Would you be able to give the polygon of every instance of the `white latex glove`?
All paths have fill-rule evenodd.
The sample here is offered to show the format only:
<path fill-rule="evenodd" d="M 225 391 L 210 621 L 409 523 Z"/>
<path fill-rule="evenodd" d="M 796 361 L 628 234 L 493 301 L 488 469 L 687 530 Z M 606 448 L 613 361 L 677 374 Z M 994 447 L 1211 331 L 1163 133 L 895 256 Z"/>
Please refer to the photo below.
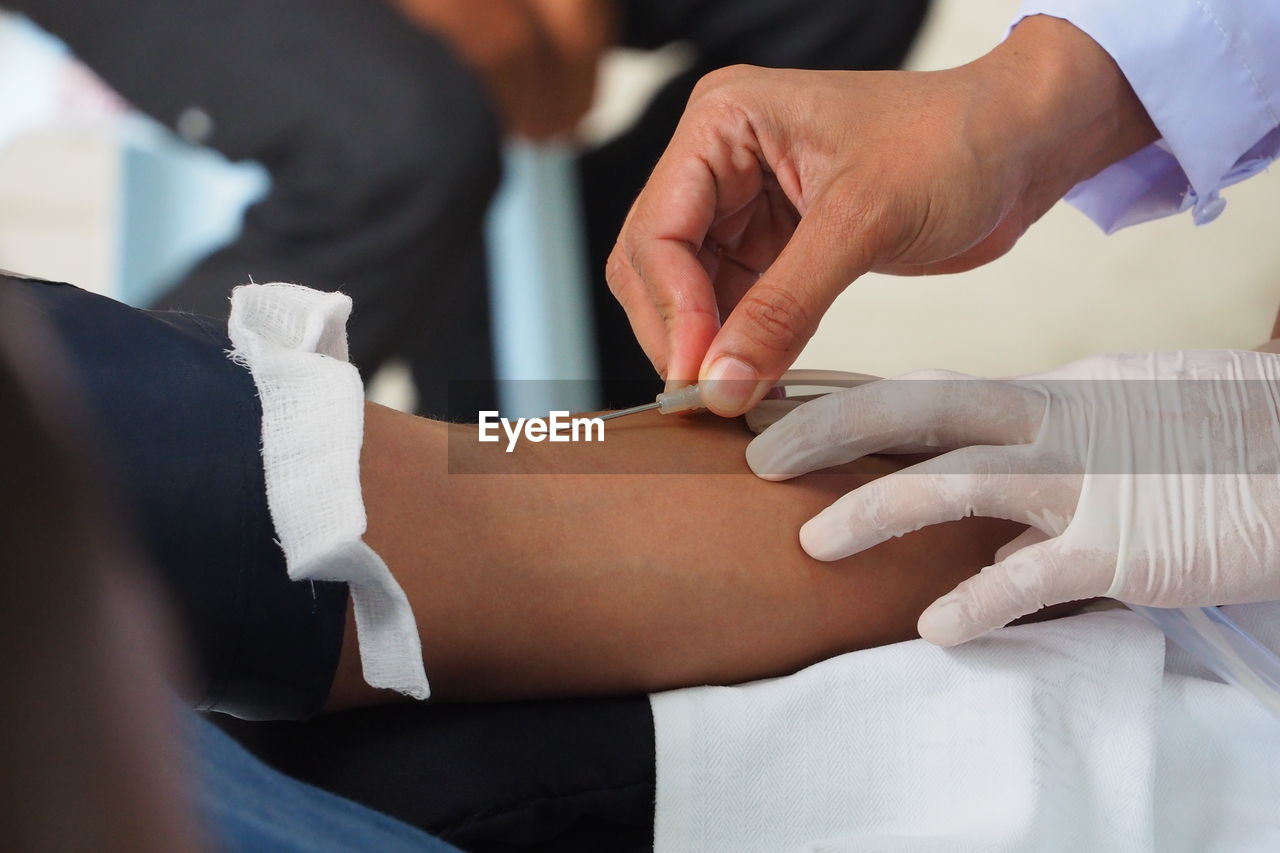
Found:
<path fill-rule="evenodd" d="M 944 646 L 964 642 L 1049 604 L 1100 596 L 1165 607 L 1280 600 L 1280 356 L 1243 350 L 1095 356 L 1044 374 L 1008 380 L 983 380 L 943 371 L 919 372 L 832 394 L 794 409 L 753 441 L 746 452 L 749 465 L 763 479 L 785 479 L 877 452 L 911 447 L 958 448 L 851 491 L 804 525 L 799 535 L 804 549 L 816 559 L 835 560 L 924 526 L 976 514 L 1020 521 L 1033 527 L 1000 551 L 996 562 L 932 604 L 919 619 L 920 636 Z"/>

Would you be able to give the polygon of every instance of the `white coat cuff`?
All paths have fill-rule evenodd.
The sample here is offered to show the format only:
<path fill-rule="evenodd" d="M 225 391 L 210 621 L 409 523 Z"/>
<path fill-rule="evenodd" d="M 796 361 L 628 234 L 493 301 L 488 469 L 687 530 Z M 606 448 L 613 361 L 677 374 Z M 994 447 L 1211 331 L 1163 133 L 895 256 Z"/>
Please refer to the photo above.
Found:
<path fill-rule="evenodd" d="M 1276 107 L 1280 84 L 1280 61 L 1274 47 L 1280 40 L 1280 5 L 1269 0 L 1148 0 L 1119 3 L 1112 0 L 1026 0 L 1014 21 L 1039 13 L 1067 20 L 1102 46 L 1118 64 L 1162 136 L 1161 140 L 1076 186 L 1066 198 L 1107 232 L 1190 209 L 1197 225 L 1214 220 L 1226 206 L 1218 191 L 1262 171 L 1280 152 L 1280 108 Z"/>
<path fill-rule="evenodd" d="M 363 435 L 363 385 L 355 368 L 348 361 L 346 327 L 352 300 L 343 294 L 320 292 L 289 283 L 239 286 L 233 292 L 228 330 L 233 347 L 232 357 L 251 371 L 263 409 L 262 449 L 268 504 L 291 580 L 323 580 L 347 582 L 352 599 L 364 676 L 370 686 L 393 689 L 421 700 L 429 695 L 417 628 L 408 599 L 382 559 L 362 539 L 367 522 L 359 477 L 359 461 Z"/>

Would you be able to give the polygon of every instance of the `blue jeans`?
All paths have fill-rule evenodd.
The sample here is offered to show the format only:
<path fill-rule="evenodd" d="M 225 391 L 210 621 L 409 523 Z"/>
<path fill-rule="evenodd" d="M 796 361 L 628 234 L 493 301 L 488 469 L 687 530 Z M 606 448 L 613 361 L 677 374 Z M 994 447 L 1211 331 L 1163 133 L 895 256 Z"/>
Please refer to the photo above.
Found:
<path fill-rule="evenodd" d="M 188 736 L 199 777 L 196 804 L 216 845 L 226 851 L 361 851 L 446 853 L 457 849 L 409 825 L 279 773 L 263 764 L 208 721 L 191 715 Z"/>

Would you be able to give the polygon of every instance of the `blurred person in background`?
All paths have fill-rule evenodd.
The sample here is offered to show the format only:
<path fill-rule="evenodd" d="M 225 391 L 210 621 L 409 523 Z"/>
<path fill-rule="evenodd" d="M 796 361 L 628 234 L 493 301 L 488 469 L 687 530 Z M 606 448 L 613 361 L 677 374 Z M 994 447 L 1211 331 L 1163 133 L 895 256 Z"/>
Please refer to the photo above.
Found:
<path fill-rule="evenodd" d="M 391 357 L 405 361 L 415 375 L 420 412 L 446 415 L 447 380 L 493 377 L 483 221 L 500 175 L 499 142 L 506 135 L 538 139 L 569 136 L 592 102 L 600 56 L 612 45 L 651 49 L 680 40 L 693 46 L 693 64 L 660 90 L 631 129 L 581 157 L 579 167 L 591 266 L 598 273 L 593 303 L 605 397 L 612 406 L 630 403 L 653 374 L 621 311 L 605 291 L 602 268 L 627 210 L 664 147 L 698 78 L 729 64 L 838 69 L 888 69 L 899 65 L 923 20 L 927 0 L 467 0 L 293 0 L 265 4 L 242 0 L 120 0 L 106 5 L 66 0 L 15 0 L 7 5 L 56 35 L 134 106 L 173 128 L 194 110 L 208 119 L 197 139 L 233 160 L 257 160 L 271 174 L 270 194 L 248 209 L 239 238 L 197 263 L 160 301 L 165 306 L 225 318 L 229 285 L 249 279 L 291 281 L 351 293 L 360 309 L 351 326 L 352 359 L 367 377 Z M 484 383 L 471 383 L 475 399 L 453 399 L 454 411 L 495 408 Z"/>

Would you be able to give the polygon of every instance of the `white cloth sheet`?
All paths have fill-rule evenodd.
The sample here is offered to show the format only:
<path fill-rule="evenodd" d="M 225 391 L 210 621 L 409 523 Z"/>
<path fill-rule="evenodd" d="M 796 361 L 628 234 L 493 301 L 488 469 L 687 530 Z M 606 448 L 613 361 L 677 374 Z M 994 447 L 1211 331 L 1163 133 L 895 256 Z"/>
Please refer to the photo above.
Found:
<path fill-rule="evenodd" d="M 1108 231 L 1191 209 L 1196 224 L 1205 224 L 1220 215 L 1226 205 L 1218 190 L 1263 171 L 1280 151 L 1280 7 L 1276 0 L 1025 0 L 1014 22 L 1038 13 L 1065 19 L 1089 35 L 1112 55 L 1164 138 L 1073 188 L 1066 199 Z"/>
<path fill-rule="evenodd" d="M 1135 614 L 1119 610 L 1012 628 L 954 649 L 936 648 L 919 640 L 845 655 L 783 678 L 730 688 L 694 688 L 652 696 L 658 754 L 655 850 L 739 853 L 793 851 L 1280 851 L 1280 724 L 1239 690 L 1204 677 L 1178 654 L 1166 659 L 1163 635 Z M 1275 647 L 1280 645 L 1280 605 L 1231 607 L 1232 616 Z"/>
<path fill-rule="evenodd" d="M 367 526 L 359 475 L 359 460 L 363 437 L 363 385 L 356 369 L 348 361 L 346 325 L 352 306 L 350 298 L 340 293 L 324 293 L 293 284 L 245 285 L 234 290 L 228 328 L 234 348 L 231 356 L 251 371 L 263 409 L 262 448 L 268 504 L 291 579 L 346 581 L 353 605 L 364 677 L 371 686 L 393 689 L 422 700 L 429 694 L 416 624 L 409 601 L 383 560 L 361 540 Z"/>

